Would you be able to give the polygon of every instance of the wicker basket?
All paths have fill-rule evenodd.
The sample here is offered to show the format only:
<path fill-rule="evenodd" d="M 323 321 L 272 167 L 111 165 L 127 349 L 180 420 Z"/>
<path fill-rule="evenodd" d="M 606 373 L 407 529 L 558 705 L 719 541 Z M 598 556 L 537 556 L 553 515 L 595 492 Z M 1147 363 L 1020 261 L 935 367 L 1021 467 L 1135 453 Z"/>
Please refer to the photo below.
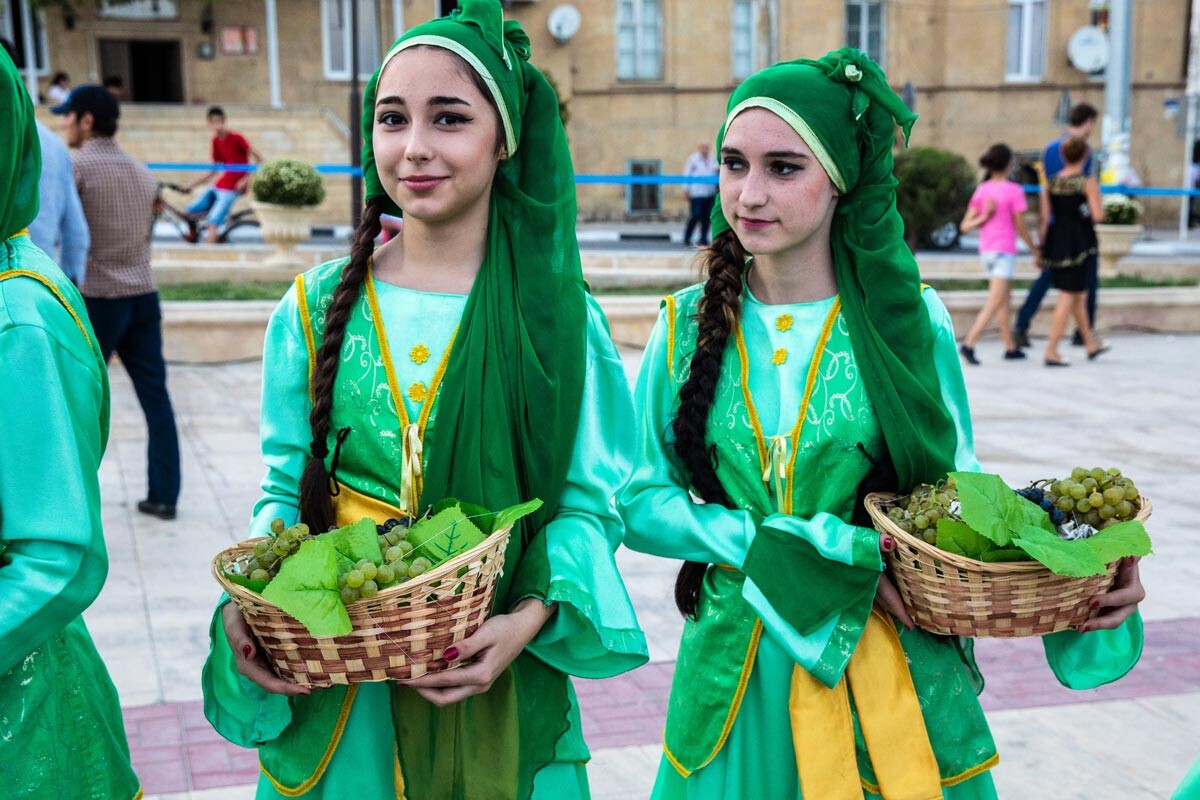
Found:
<path fill-rule="evenodd" d="M 895 502 L 895 494 L 877 493 L 868 496 L 864 503 L 878 531 L 893 536 L 897 547 L 887 555 L 892 578 L 915 624 L 933 633 L 981 638 L 1009 638 L 1037 636 L 1078 627 L 1090 617 L 1090 599 L 1107 591 L 1114 581 L 1118 562 L 1110 563 L 1106 574 L 1082 578 L 1059 576 L 1037 562 L 987 563 L 949 553 L 905 532 L 886 515 L 889 507 Z M 1137 519 L 1144 522 L 1152 512 L 1151 502 L 1141 496 Z"/>
<path fill-rule="evenodd" d="M 250 559 L 256 539 L 243 542 L 218 554 L 212 562 L 212 574 L 236 604 L 280 677 L 310 687 L 390 680 L 404 680 L 457 667 L 441 659 L 445 649 L 474 633 L 488 615 L 497 580 L 503 571 L 505 552 L 512 526 L 493 532 L 484 542 L 409 581 L 380 591 L 374 598 L 358 600 L 347 607 L 353 631 L 341 637 L 313 637 L 301 623 L 258 594 L 229 580 L 223 572 Z"/>

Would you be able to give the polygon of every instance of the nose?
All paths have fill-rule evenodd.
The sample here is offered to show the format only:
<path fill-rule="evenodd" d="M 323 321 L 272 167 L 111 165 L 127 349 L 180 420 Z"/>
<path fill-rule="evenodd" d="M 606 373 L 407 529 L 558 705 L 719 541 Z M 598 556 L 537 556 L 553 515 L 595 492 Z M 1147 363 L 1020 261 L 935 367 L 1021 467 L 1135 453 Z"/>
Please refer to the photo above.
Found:
<path fill-rule="evenodd" d="M 743 179 L 738 199 L 744 208 L 759 208 L 766 204 L 769 196 L 767 188 L 767 177 L 762 171 L 751 167 Z"/>
<path fill-rule="evenodd" d="M 433 149 L 433 140 L 432 131 L 423 126 L 415 124 L 410 127 L 408 140 L 405 149 L 405 160 L 414 163 L 423 163 L 432 159 L 434 154 Z"/>

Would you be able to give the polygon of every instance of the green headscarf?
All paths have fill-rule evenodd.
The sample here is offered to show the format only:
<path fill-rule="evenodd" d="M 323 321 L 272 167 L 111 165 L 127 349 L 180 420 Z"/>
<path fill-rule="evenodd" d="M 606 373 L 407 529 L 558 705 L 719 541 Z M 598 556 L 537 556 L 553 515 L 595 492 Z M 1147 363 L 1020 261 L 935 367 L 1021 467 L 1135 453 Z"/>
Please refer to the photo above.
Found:
<path fill-rule="evenodd" d="M 511 540 L 495 606 L 500 613 L 525 596 L 548 597 L 549 571 L 543 527 L 555 514 L 574 448 L 583 389 L 587 325 L 583 278 L 575 233 L 576 209 L 574 175 L 555 91 L 529 60 L 529 40 L 517 22 L 503 20 L 500 0 L 463 0 L 451 15 L 415 27 L 398 40 L 366 87 L 362 120 L 365 199 L 385 199 L 388 213 L 402 212 L 385 193 L 374 160 L 372 137 L 379 77 L 394 55 L 411 46 L 441 47 L 459 56 L 484 80 L 500 114 L 508 158 L 500 165 L 492 190 L 485 256 L 465 308 L 439 395 L 437 417 L 428 434 L 422 504 L 453 496 L 495 509 L 539 497 L 545 505 Z M 525 652 L 490 692 L 441 710 L 407 692 L 396 693 L 400 754 L 410 797 L 527 797 L 536 771 L 554 759 L 556 745 L 567 727 L 568 689 L 566 677 Z"/>
<path fill-rule="evenodd" d="M 905 243 L 903 222 L 896 208 L 892 150 L 896 124 L 901 126 L 906 141 L 917 118 L 891 89 L 882 70 L 861 51 L 843 47 L 817 60 L 805 59 L 773 65 L 747 78 L 732 94 L 717 142 L 718 154 L 729 123 L 747 108 L 765 108 L 787 122 L 813 151 L 840 194 L 830 234 L 835 277 L 858 366 L 879 419 L 902 490 L 944 477 L 953 467 L 956 439 L 954 424 L 943 401 L 932 355 L 935 334 L 921 297 L 921 283 L 917 262 Z M 717 199 L 712 215 L 713 236 L 731 230 Z"/>
<path fill-rule="evenodd" d="M 40 149 L 32 103 L 18 70 L 4 49 L 0 47 L 0 186 L 5 188 L 0 194 L 0 243 L 27 227 L 37 215 L 39 206 L 38 190 L 41 167 Z"/>

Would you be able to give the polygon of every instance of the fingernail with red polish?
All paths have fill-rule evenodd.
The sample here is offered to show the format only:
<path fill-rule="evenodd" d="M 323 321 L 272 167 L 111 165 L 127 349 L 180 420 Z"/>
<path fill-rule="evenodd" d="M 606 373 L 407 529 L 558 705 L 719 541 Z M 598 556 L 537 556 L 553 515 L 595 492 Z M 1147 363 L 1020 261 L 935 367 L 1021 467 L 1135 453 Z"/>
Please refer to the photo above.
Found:
<path fill-rule="evenodd" d="M 451 662 L 457 660 L 459 656 L 458 650 L 454 647 L 449 647 L 444 652 L 444 658 L 447 662 Z"/>
<path fill-rule="evenodd" d="M 883 549 L 887 551 L 891 551 L 894 547 L 894 541 L 893 537 L 889 536 L 884 536 L 883 541 Z"/>
<path fill-rule="evenodd" d="M 252 657 L 253 653 L 253 648 L 249 643 L 243 646 L 242 650 L 244 657 L 248 659 Z"/>
<path fill-rule="evenodd" d="M 1100 601 L 1098 600 L 1092 600 L 1090 605 L 1094 609 L 1098 608 L 1100 605 Z"/>

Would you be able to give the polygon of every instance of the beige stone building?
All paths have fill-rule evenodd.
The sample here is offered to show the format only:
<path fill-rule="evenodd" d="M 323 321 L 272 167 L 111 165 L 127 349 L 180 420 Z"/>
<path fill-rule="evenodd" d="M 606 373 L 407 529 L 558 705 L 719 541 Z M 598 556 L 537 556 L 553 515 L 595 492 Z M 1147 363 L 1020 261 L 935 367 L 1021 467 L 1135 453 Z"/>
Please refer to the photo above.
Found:
<path fill-rule="evenodd" d="M 533 42 L 534 60 L 552 76 L 570 111 L 569 133 L 579 174 L 678 174 L 697 141 L 713 139 L 729 92 L 744 75 L 775 60 L 814 56 L 845 44 L 862 47 L 882 62 L 897 89 L 906 86 L 920 116 L 913 143 L 950 148 L 974 161 L 992 141 L 1005 141 L 1017 151 L 1036 151 L 1057 134 L 1059 106 L 1087 100 L 1103 110 L 1103 80 L 1072 67 L 1066 52 L 1071 35 L 1085 25 L 1105 23 L 1104 0 L 573 0 L 582 24 L 561 43 L 548 29 L 559 0 L 509 0 L 507 14 L 523 23 Z M 267 154 L 291 153 L 326 162 L 347 148 L 351 1 L 359 4 L 364 79 L 396 33 L 453 8 L 453 0 L 142 0 L 121 4 L 104 0 L 82 0 L 36 12 L 25 0 L 0 0 L 0 33 L 32 52 L 30 76 L 45 93 L 52 73 L 65 71 L 74 83 L 120 76 L 131 101 L 125 128 L 133 150 L 149 160 L 202 160 L 207 141 L 196 106 L 213 102 L 228 106 L 235 127 L 257 131 Z M 1136 0 L 1133 43 L 1132 154 L 1134 166 L 1145 184 L 1175 186 L 1181 181 L 1185 148 L 1168 108 L 1184 91 L 1189 4 L 1181 0 Z M 589 218 L 678 216 L 685 208 L 681 188 L 580 186 L 580 211 Z M 344 218 L 346 187 L 332 184 L 328 214 Z M 1152 206 L 1165 220 L 1176 206 L 1164 201 Z"/>

